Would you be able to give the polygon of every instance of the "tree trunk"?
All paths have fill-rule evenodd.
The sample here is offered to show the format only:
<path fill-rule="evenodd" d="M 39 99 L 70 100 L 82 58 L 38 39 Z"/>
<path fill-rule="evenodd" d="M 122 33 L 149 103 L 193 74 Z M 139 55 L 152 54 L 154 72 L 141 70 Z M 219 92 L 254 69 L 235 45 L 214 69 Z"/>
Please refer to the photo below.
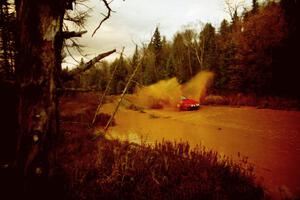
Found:
<path fill-rule="evenodd" d="M 194 77 L 193 76 L 193 73 L 191 61 L 190 48 L 189 44 L 187 47 L 188 49 L 188 55 L 189 69 L 190 78 Z"/>
<path fill-rule="evenodd" d="M 5 1 L 4 1 L 0 3 L 0 13 L 1 23 L 5 24 L 4 25 L 4 27 L 2 27 L 1 34 L 1 44 L 2 42 L 1 49 L 1 54 L 3 54 L 1 60 L 3 63 L 3 67 L 5 71 L 6 78 L 9 77 L 10 73 L 10 68 L 8 54 L 8 47 L 9 41 L 8 36 L 9 32 L 8 31 L 5 27 L 8 23 L 7 22 L 9 17 L 8 14 L 7 2 Z"/>
<path fill-rule="evenodd" d="M 200 71 L 204 70 L 204 65 L 203 67 L 204 63 L 204 59 L 205 47 L 205 37 L 202 42 L 201 53 Z"/>
<path fill-rule="evenodd" d="M 17 38 L 17 49 L 18 51 L 16 63 L 16 72 L 19 89 L 18 121 L 19 125 L 16 164 L 16 168 L 21 185 L 21 189 L 26 193 L 41 193 L 46 188 L 45 183 L 49 175 L 49 156 L 50 150 L 53 145 L 53 140 L 57 135 L 58 130 L 57 111 L 57 97 L 56 92 L 58 76 L 60 70 L 62 41 L 61 37 L 62 23 L 65 7 L 65 0 L 16 0 L 17 22 L 18 31 Z"/>

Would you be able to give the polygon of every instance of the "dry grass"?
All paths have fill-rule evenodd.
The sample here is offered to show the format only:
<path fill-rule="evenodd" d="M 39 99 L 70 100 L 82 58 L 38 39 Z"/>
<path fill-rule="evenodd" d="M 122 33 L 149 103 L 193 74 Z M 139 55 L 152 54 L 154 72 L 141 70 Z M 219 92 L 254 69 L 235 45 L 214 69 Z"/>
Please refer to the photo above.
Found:
<path fill-rule="evenodd" d="M 201 146 L 194 149 L 190 149 L 188 143 L 176 143 L 164 142 L 151 146 L 144 145 L 140 146 L 124 142 L 103 140 L 98 143 L 97 147 L 93 144 L 82 144 L 81 149 L 68 146 L 69 151 L 64 151 L 64 155 L 70 154 L 73 157 L 63 157 L 67 160 L 61 160 L 63 164 L 63 171 L 66 173 L 68 189 L 67 187 L 68 198 L 73 199 L 200 199 L 264 199 L 265 195 L 262 187 L 255 183 L 253 168 L 245 159 L 241 159 L 241 162 L 235 163 L 231 160 L 225 157 L 221 157 L 215 152 L 206 150 Z"/>

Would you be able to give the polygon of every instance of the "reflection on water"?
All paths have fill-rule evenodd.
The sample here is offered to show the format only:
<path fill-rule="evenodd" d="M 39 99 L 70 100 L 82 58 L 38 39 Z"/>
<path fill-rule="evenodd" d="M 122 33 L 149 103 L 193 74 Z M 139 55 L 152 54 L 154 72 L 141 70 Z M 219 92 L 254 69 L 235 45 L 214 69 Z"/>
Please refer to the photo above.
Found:
<path fill-rule="evenodd" d="M 111 128 L 109 133 L 110 137 L 138 143 L 144 142 L 151 143 L 165 139 L 173 141 L 188 141 L 191 146 L 201 143 L 207 147 L 216 150 L 220 153 L 236 158 L 239 152 L 243 155 L 249 157 L 250 162 L 255 163 L 257 176 L 263 178 L 266 185 L 272 192 L 276 191 L 280 188 L 295 194 L 300 194 L 300 171 L 298 167 L 300 163 L 300 112 L 290 111 L 282 111 L 262 109 L 258 109 L 246 107 L 241 108 L 219 107 L 204 107 L 198 111 L 192 112 L 180 112 L 173 110 L 148 110 L 144 113 L 123 108 L 119 111 L 116 117 L 117 126 Z M 104 110 L 109 112 L 112 105 L 105 105 Z"/>

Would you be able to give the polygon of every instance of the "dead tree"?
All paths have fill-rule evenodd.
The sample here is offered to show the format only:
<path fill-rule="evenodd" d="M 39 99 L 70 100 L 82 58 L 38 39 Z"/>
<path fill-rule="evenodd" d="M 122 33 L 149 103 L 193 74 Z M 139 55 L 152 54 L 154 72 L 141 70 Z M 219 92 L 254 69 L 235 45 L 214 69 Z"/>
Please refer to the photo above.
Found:
<path fill-rule="evenodd" d="M 66 0 L 45 0 L 41 1 L 35 0 L 17 0 L 16 5 L 18 34 L 17 37 L 17 47 L 18 53 L 16 59 L 16 73 L 19 90 L 18 121 L 19 125 L 17 147 L 17 154 L 15 166 L 22 185 L 32 185 L 32 181 L 37 183 L 33 185 L 39 185 L 38 182 L 42 183 L 48 176 L 50 163 L 49 152 L 58 133 L 58 122 L 56 117 L 58 112 L 56 89 L 61 60 L 61 53 L 63 37 L 62 36 L 62 22 L 65 11 Z M 30 193 L 33 191 L 26 191 Z"/>
<path fill-rule="evenodd" d="M 101 134 L 95 135 L 96 136 L 92 139 L 96 140 L 98 137 L 106 134 L 106 132 L 110 126 L 116 114 L 123 99 L 130 85 L 133 81 L 133 79 L 140 67 L 142 63 L 143 59 L 145 55 L 143 55 L 143 56 L 137 64 L 136 67 L 130 77 L 126 84 L 125 88 L 124 88 L 120 98 L 119 99 L 116 107 L 114 111 L 108 121 L 105 127 L 104 128 L 104 132 L 101 132 Z"/>
<path fill-rule="evenodd" d="M 65 81 L 71 80 L 75 78 L 76 76 L 80 75 L 91 68 L 98 62 L 104 58 L 116 52 L 116 49 L 113 49 L 113 50 L 106 52 L 100 54 L 92 59 L 86 63 L 85 63 L 83 67 L 78 67 L 72 70 L 67 74 L 65 76 L 67 77 L 64 77 Z"/>
<path fill-rule="evenodd" d="M 71 74 L 69 75 L 74 76 L 80 74 L 81 74 L 86 71 L 92 67 L 98 62 L 104 58 L 116 52 L 116 49 L 113 49 L 113 50 L 103 53 L 100 54 L 92 59 L 86 63 L 84 65 L 82 68 L 77 68 L 69 73 Z"/>
<path fill-rule="evenodd" d="M 38 193 L 43 193 L 43 189 L 49 190 L 45 184 L 49 177 L 51 164 L 53 160 L 51 152 L 58 134 L 58 104 L 57 87 L 60 73 L 62 57 L 61 52 L 65 37 L 71 34 L 62 31 L 64 15 L 67 8 L 71 8 L 73 0 L 15 0 L 17 17 L 16 18 L 17 31 L 16 42 L 17 51 L 16 60 L 16 73 L 19 96 L 18 111 L 18 136 L 16 152 L 16 160 L 14 165 L 20 182 L 21 191 L 33 194 Z M 43 194 L 43 199 L 47 198 L 47 194 Z M 22 188 L 27 185 L 30 188 Z M 92 66 L 93 60 L 89 65 Z"/>
<path fill-rule="evenodd" d="M 114 118 L 115 114 L 116 114 L 123 99 L 129 87 L 132 82 L 133 79 L 141 64 L 142 60 L 141 58 L 141 60 L 137 65 L 135 69 L 129 79 L 124 89 L 120 98 L 114 111 L 106 125 L 104 129 L 105 133 L 107 131 L 111 123 Z"/>
<path fill-rule="evenodd" d="M 246 3 L 242 0 L 224 0 L 224 1 L 226 8 L 225 8 L 227 13 L 228 13 L 232 21 L 236 20 L 235 19 L 235 14 L 236 16 L 238 12 L 243 6 L 244 8 L 244 3 Z"/>
<path fill-rule="evenodd" d="M 115 74 L 118 67 L 118 65 L 116 65 L 114 69 L 110 79 L 107 84 L 106 88 L 103 94 L 102 95 L 96 110 L 92 121 L 91 125 L 94 125 L 95 121 L 96 121 L 97 115 L 103 103 L 105 97 L 107 93 L 110 88 L 110 85 L 114 77 L 114 73 Z M 122 58 L 124 50 L 124 46 L 120 55 L 120 58 Z"/>

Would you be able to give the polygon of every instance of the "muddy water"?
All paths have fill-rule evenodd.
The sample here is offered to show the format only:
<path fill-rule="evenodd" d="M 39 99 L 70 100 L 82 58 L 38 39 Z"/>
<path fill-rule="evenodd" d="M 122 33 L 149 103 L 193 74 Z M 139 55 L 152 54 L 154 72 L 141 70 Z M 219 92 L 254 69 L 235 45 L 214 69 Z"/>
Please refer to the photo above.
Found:
<path fill-rule="evenodd" d="M 279 189 L 286 195 L 300 195 L 300 112 L 292 111 L 283 111 L 263 109 L 259 109 L 248 107 L 237 108 L 225 107 L 202 107 L 199 111 L 189 112 L 180 112 L 171 109 L 167 110 L 145 110 L 146 114 L 138 111 L 129 110 L 123 107 L 121 108 L 116 117 L 117 126 L 113 127 L 109 130 L 109 136 L 130 141 L 151 143 L 165 139 L 165 140 L 188 141 L 192 146 L 201 143 L 207 147 L 216 150 L 220 153 L 237 158 L 238 153 L 244 156 L 249 157 L 249 161 L 255 164 L 255 168 L 258 179 L 262 181 L 271 193 L 279 196 Z M 110 112 L 112 108 L 113 104 L 106 104 L 103 109 L 106 112 Z"/>

